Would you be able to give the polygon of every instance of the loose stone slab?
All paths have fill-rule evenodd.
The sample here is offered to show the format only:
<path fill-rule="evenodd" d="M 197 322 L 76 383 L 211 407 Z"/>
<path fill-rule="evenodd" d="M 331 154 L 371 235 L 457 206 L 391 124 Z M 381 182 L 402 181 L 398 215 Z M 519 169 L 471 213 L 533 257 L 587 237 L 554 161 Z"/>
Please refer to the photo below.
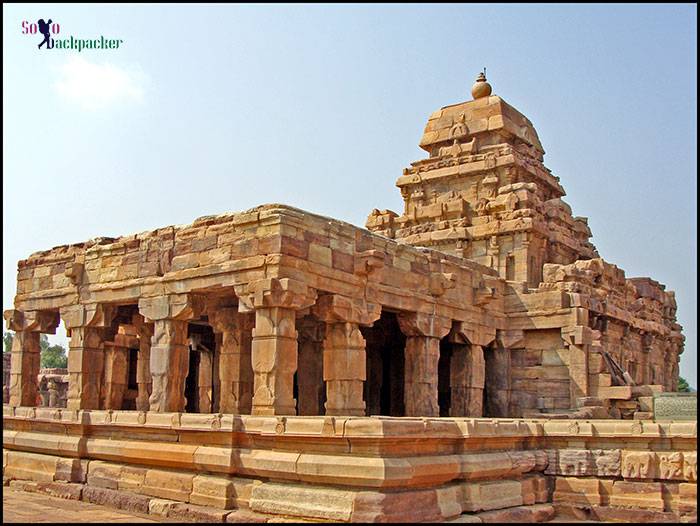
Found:
<path fill-rule="evenodd" d="M 657 420 L 697 420 L 697 393 L 654 393 L 654 418 Z"/>

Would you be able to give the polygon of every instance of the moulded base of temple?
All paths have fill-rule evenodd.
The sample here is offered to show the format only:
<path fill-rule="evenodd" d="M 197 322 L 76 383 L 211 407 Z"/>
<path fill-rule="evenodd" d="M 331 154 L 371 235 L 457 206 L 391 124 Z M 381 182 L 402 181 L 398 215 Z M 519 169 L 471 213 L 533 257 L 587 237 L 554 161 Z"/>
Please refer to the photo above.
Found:
<path fill-rule="evenodd" d="M 290 417 L 114 411 L 73 411 L 64 409 L 3 406 L 3 475 L 5 482 L 32 490 L 186 520 L 234 521 L 239 520 L 316 520 L 340 522 L 433 521 L 476 522 L 540 522 L 570 518 L 578 520 L 689 521 L 696 517 L 697 429 L 696 421 L 669 422 L 606 420 L 586 420 L 354 417 Z"/>

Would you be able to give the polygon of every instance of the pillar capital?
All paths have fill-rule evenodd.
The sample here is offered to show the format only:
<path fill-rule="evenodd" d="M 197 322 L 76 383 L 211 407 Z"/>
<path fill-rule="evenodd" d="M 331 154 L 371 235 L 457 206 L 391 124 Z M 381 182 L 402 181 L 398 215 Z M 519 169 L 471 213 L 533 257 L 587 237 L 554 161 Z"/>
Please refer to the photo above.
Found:
<path fill-rule="evenodd" d="M 592 329 L 586 326 L 578 325 L 572 325 L 568 326 L 561 327 L 561 334 L 564 341 L 567 345 L 590 345 L 597 341 L 599 341 L 601 336 L 600 332 Z"/>
<path fill-rule="evenodd" d="M 67 329 L 71 329 L 79 327 L 106 328 L 110 325 L 116 314 L 116 306 L 108 304 L 79 304 L 60 308 L 60 315 L 64 322 Z"/>
<path fill-rule="evenodd" d="M 252 330 L 254 323 L 254 319 L 250 314 L 239 312 L 238 307 L 219 307 L 208 315 L 209 322 L 215 333 L 228 333 L 243 329 Z"/>
<path fill-rule="evenodd" d="M 505 349 L 510 349 L 522 347 L 524 346 L 524 330 L 496 330 L 496 340 L 501 347 Z"/>
<path fill-rule="evenodd" d="M 7 328 L 16 332 L 26 331 L 30 331 L 54 334 L 60 321 L 58 312 L 46 311 L 28 311 L 26 312 L 14 309 L 10 309 L 3 312 Z"/>
<path fill-rule="evenodd" d="M 482 347 L 488 347 L 496 338 L 496 329 L 492 327 L 488 327 L 481 325 L 476 325 L 471 322 L 458 321 L 454 323 L 454 330 L 453 332 L 458 339 L 465 340 L 457 343 L 468 343 L 474 345 L 478 345 Z"/>
<path fill-rule="evenodd" d="M 148 298 L 141 298 L 138 303 L 139 313 L 148 321 L 164 320 L 169 319 L 183 321 L 199 317 L 205 311 L 205 302 L 202 296 L 195 294 L 172 294 Z"/>
<path fill-rule="evenodd" d="M 375 321 L 379 319 L 381 315 L 381 305 L 369 303 L 364 299 L 349 298 L 341 295 L 333 294 L 321 296 L 312 308 L 312 313 L 320 319 L 328 323 L 346 322 L 361 325 L 370 325 Z"/>
<path fill-rule="evenodd" d="M 152 336 L 154 328 L 153 323 L 148 322 L 143 315 L 138 313 L 134 313 L 132 317 L 131 323 L 135 328 L 139 336 Z"/>
<path fill-rule="evenodd" d="M 260 308 L 270 308 L 277 307 L 298 310 L 308 308 L 315 303 L 317 294 L 315 290 L 309 287 L 303 282 L 287 278 L 267 278 L 249 283 L 246 287 L 237 287 L 236 291 L 239 296 L 239 310 L 248 311 Z"/>
<path fill-rule="evenodd" d="M 448 318 L 424 313 L 410 312 L 412 313 L 400 313 L 397 317 L 401 330 L 406 336 L 420 336 L 434 338 L 442 338 L 448 334 L 452 326 L 452 320 Z"/>
<path fill-rule="evenodd" d="M 355 259 L 354 274 L 362 276 L 369 276 L 377 270 L 384 268 L 384 254 L 378 250 L 371 249 L 356 253 Z"/>
<path fill-rule="evenodd" d="M 319 344 L 324 340 L 325 334 L 325 329 L 324 324 L 310 318 L 303 318 L 297 321 L 296 328 L 298 332 L 298 337 L 300 341 L 307 341 L 315 344 Z"/>
<path fill-rule="evenodd" d="M 452 273 L 434 272 L 430 274 L 429 283 L 429 290 L 431 295 L 436 296 L 442 296 L 446 291 L 455 287 L 456 281 L 456 275 Z"/>

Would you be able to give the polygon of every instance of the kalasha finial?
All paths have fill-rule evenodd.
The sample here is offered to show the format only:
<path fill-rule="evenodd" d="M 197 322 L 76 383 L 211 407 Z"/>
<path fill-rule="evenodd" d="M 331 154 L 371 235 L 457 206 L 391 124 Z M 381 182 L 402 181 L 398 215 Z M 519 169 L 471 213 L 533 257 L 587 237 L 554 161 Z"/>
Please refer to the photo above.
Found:
<path fill-rule="evenodd" d="M 472 87 L 471 92 L 474 99 L 486 97 L 490 95 L 492 91 L 491 85 L 487 82 L 485 73 L 486 69 L 485 67 L 483 71 L 477 76 L 475 84 Z"/>

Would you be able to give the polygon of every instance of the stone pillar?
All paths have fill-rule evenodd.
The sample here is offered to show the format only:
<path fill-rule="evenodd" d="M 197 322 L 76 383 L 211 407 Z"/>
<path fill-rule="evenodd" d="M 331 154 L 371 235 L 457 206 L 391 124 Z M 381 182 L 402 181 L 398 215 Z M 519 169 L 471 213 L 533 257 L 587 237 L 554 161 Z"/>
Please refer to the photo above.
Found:
<path fill-rule="evenodd" d="M 641 371 L 641 384 L 646 385 L 651 384 L 651 367 L 653 367 L 653 363 L 651 363 L 650 357 L 652 353 L 653 341 L 653 335 L 644 332 L 641 337 L 642 348 L 641 349 L 641 361 L 640 365 Z"/>
<path fill-rule="evenodd" d="M 132 324 L 136 327 L 139 343 L 139 347 L 137 363 L 137 383 L 138 389 L 136 401 L 136 409 L 139 411 L 148 411 L 150 408 L 149 398 L 152 391 L 152 377 L 150 369 L 150 353 L 153 334 L 154 329 L 152 324 L 146 323 L 142 315 L 138 314 L 134 314 L 132 318 Z"/>
<path fill-rule="evenodd" d="M 119 337 L 124 335 L 117 334 L 113 343 L 105 344 L 104 361 L 104 409 L 121 410 L 124 396 L 128 381 L 128 347 L 120 344 Z"/>
<path fill-rule="evenodd" d="M 184 393 L 185 383 L 189 370 L 189 348 L 187 340 L 188 322 L 183 320 L 167 318 L 154 320 L 154 335 L 152 339 L 150 358 L 150 367 L 152 378 L 152 393 L 149 398 L 150 410 L 160 412 L 185 412 L 186 402 Z"/>
<path fill-rule="evenodd" d="M 297 411 L 300 416 L 313 416 L 323 414 L 320 406 L 323 395 L 324 384 L 323 371 L 323 352 L 322 345 L 324 338 L 324 327 L 322 322 L 309 318 L 305 318 L 296 325 L 299 333 L 298 344 L 298 357 L 297 380 L 298 392 Z"/>
<path fill-rule="evenodd" d="M 516 249 L 514 250 L 515 266 L 515 281 L 528 282 L 529 276 L 529 263 L 530 243 L 528 233 L 523 232 L 519 235 L 516 235 Z"/>
<path fill-rule="evenodd" d="M 254 318 L 249 313 L 239 313 L 236 307 L 222 307 L 214 311 L 209 317 L 210 322 L 217 336 L 220 336 L 220 345 L 218 350 L 219 360 L 219 365 L 218 369 L 220 386 L 219 411 L 223 413 L 242 414 L 250 414 L 252 408 L 253 374 L 251 359 L 252 333 Z"/>
<path fill-rule="evenodd" d="M 600 333 L 584 325 L 564 326 L 561 330 L 562 337 L 569 350 L 570 403 L 570 407 L 577 408 L 577 399 L 589 396 L 588 375 L 588 356 L 591 345 L 599 343 Z M 585 321 L 587 324 L 587 313 L 585 310 Z"/>
<path fill-rule="evenodd" d="M 451 378 L 451 399 L 450 416 L 469 417 L 480 417 L 484 415 L 483 402 L 486 376 L 485 348 L 493 344 L 497 333 L 495 329 L 468 322 L 455 322 L 449 338 L 455 343 L 450 366 Z M 500 331 L 497 354 L 492 357 L 491 368 L 495 370 L 500 366 L 504 367 L 495 383 L 499 386 L 499 393 L 493 386 L 489 387 L 490 410 L 507 415 L 510 396 L 510 350 L 502 347 L 514 344 L 523 337 L 522 331 Z M 494 352 L 489 348 L 486 352 Z"/>
<path fill-rule="evenodd" d="M 152 393 L 149 399 L 150 411 L 163 412 L 184 412 L 186 405 L 184 391 L 186 378 L 189 371 L 189 349 L 187 336 L 188 328 L 188 320 L 198 317 L 203 307 L 203 303 L 199 299 L 185 294 L 139 299 L 139 311 L 146 320 L 154 322 L 154 333 L 150 353 L 150 369 L 152 377 Z"/>
<path fill-rule="evenodd" d="M 462 344 L 454 347 L 450 365 L 451 373 L 451 397 L 450 416 L 471 417 L 478 417 L 483 416 L 483 395 L 485 376 L 485 365 L 483 349 L 480 345 L 468 344 Z"/>
<path fill-rule="evenodd" d="M 326 322 L 325 337 L 323 341 L 323 376 L 327 388 L 326 415 L 343 416 L 365 416 L 365 403 L 363 399 L 364 383 L 366 379 L 366 342 L 359 329 L 360 325 L 369 326 L 381 316 L 381 305 L 369 304 L 364 299 L 352 299 L 337 295 L 326 295 L 321 297 L 313 309 L 314 314 Z"/>
<path fill-rule="evenodd" d="M 200 413 L 211 413 L 213 404 L 213 353 L 205 350 L 199 350 L 200 358 L 198 373 L 198 405 Z"/>
<path fill-rule="evenodd" d="M 401 330 L 407 336 L 405 351 L 405 380 L 404 399 L 406 416 L 439 416 L 438 393 L 438 367 L 440 339 L 448 334 L 452 324 L 450 319 L 421 313 L 408 313 L 398 315 L 398 319 Z"/>
<path fill-rule="evenodd" d="M 13 339 L 11 351 L 10 388 L 10 406 L 36 406 L 38 387 L 37 379 L 40 369 L 40 333 L 32 331 L 16 331 Z"/>
<path fill-rule="evenodd" d="M 40 333 L 54 333 L 59 321 L 57 313 L 32 311 L 27 313 L 16 310 L 8 310 L 4 312 L 7 329 L 15 331 L 11 351 L 11 365 L 10 369 L 9 402 L 11 406 L 36 406 L 38 393 L 38 377 L 40 369 Z"/>
<path fill-rule="evenodd" d="M 220 355 L 222 338 L 221 334 L 218 335 L 214 332 L 214 347 L 212 350 L 212 358 L 213 362 L 212 371 L 212 392 L 211 413 L 220 413 L 220 400 L 221 396 L 220 371 L 219 367 L 221 362 Z"/>
<path fill-rule="evenodd" d="M 68 358 L 68 368 L 69 380 L 67 408 L 72 410 L 85 409 L 100 409 L 104 374 L 104 329 L 110 326 L 115 314 L 116 310 L 112 305 L 99 304 L 79 305 L 61 308 L 60 314 L 70 335 Z"/>
<path fill-rule="evenodd" d="M 295 309 L 280 307 L 261 307 L 256 309 L 255 327 L 253 331 L 252 352 L 252 363 L 254 374 L 254 393 L 252 403 L 252 415 L 296 415 L 296 401 L 293 397 L 293 377 L 297 367 L 297 333 L 295 329 Z"/>
<path fill-rule="evenodd" d="M 254 391 L 252 403 L 252 415 L 296 415 L 296 401 L 293 396 L 293 384 L 294 374 L 297 368 L 297 350 L 296 311 L 310 307 L 315 302 L 316 292 L 300 282 L 286 278 L 270 278 L 257 281 L 248 285 L 248 295 L 238 294 L 244 308 L 255 310 L 255 327 L 253 331 L 252 352 L 252 363 L 254 374 Z"/>

